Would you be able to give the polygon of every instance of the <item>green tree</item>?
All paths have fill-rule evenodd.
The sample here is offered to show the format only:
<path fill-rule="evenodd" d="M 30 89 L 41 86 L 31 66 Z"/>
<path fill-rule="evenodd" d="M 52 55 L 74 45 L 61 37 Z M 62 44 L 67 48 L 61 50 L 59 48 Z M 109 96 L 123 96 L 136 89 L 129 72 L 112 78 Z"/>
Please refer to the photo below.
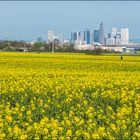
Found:
<path fill-rule="evenodd" d="M 35 42 L 33 46 L 33 50 L 39 52 L 43 50 L 44 48 L 44 43 L 40 42 Z"/>

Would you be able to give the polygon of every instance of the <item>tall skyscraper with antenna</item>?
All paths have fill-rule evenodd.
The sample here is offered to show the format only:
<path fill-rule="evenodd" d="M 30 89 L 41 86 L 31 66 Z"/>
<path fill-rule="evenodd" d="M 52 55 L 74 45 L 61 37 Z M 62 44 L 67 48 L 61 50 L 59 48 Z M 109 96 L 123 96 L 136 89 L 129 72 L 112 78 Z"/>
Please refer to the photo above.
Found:
<path fill-rule="evenodd" d="M 102 21 L 99 28 L 99 43 L 103 45 L 105 44 L 105 40 L 104 27 Z"/>

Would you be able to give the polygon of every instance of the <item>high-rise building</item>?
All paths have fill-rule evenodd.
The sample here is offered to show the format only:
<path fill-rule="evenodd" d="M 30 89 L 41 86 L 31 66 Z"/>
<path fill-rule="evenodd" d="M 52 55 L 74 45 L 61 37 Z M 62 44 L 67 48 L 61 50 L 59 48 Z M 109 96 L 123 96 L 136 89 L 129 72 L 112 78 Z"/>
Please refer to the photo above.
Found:
<path fill-rule="evenodd" d="M 81 34 L 78 30 L 77 32 L 71 32 L 71 42 L 73 43 L 80 38 Z"/>
<path fill-rule="evenodd" d="M 53 42 L 55 35 L 53 31 L 48 31 L 48 41 L 49 43 Z"/>
<path fill-rule="evenodd" d="M 111 38 L 111 33 L 108 33 L 108 38 Z"/>
<path fill-rule="evenodd" d="M 115 45 L 115 39 L 113 38 L 107 38 L 106 41 L 106 45 L 112 46 L 110 45 Z"/>
<path fill-rule="evenodd" d="M 121 31 L 121 45 L 128 45 L 129 43 L 129 29 L 127 28 L 122 28 Z"/>
<path fill-rule="evenodd" d="M 115 41 L 115 45 L 121 45 L 121 32 L 116 32 Z"/>
<path fill-rule="evenodd" d="M 93 39 L 94 37 L 94 42 L 99 42 L 99 30 L 94 30 L 94 36 Z"/>
<path fill-rule="evenodd" d="M 104 27 L 102 21 L 99 28 L 99 43 L 103 45 L 105 44 L 105 40 Z"/>
<path fill-rule="evenodd" d="M 58 33 L 57 32 L 54 36 L 54 43 L 56 44 L 60 44 L 60 37 Z"/>
<path fill-rule="evenodd" d="M 112 29 L 112 33 L 111 34 L 112 38 L 115 38 L 117 31 L 117 29 L 113 27 Z"/>
<path fill-rule="evenodd" d="M 86 29 L 84 32 L 84 40 L 86 43 L 88 45 L 93 43 L 93 36 L 90 30 L 91 29 Z"/>

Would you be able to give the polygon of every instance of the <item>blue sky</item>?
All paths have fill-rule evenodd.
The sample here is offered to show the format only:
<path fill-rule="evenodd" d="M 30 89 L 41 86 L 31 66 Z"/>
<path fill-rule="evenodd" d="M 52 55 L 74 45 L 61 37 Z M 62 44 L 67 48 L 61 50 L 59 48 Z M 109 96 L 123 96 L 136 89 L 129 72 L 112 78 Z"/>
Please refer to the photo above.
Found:
<path fill-rule="evenodd" d="M 82 31 L 86 28 L 90 28 L 91 30 L 98 29 L 100 23 L 102 20 L 106 32 L 110 32 L 112 27 L 116 27 L 119 29 L 122 27 L 128 27 L 130 30 L 130 38 L 140 38 L 140 2 L 124 1 L 123 2 L 119 1 L 91 1 L 85 2 L 87 1 L 56 1 L 58 2 L 52 1 L 13 1 L 10 2 L 6 1 L 0 1 L 0 39 L 6 38 L 13 39 L 36 39 L 39 35 L 47 39 L 47 34 L 48 30 L 53 30 L 56 32 L 62 32 L 65 38 L 70 38 L 70 32 L 73 31 L 78 30 Z"/>

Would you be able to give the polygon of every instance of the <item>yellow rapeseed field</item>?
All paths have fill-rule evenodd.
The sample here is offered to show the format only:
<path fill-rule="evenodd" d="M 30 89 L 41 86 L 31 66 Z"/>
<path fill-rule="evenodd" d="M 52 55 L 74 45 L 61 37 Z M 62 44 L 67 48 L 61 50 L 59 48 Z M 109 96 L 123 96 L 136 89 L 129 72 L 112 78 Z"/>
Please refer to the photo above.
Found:
<path fill-rule="evenodd" d="M 0 55 L 0 139 L 69 139 L 140 139 L 140 56 L 124 56 L 124 60 L 120 60 L 120 56 L 94 56 L 82 54 L 72 54 L 68 53 L 56 54 L 43 53 L 39 54 L 35 53 L 7 53 L 1 52 Z"/>

